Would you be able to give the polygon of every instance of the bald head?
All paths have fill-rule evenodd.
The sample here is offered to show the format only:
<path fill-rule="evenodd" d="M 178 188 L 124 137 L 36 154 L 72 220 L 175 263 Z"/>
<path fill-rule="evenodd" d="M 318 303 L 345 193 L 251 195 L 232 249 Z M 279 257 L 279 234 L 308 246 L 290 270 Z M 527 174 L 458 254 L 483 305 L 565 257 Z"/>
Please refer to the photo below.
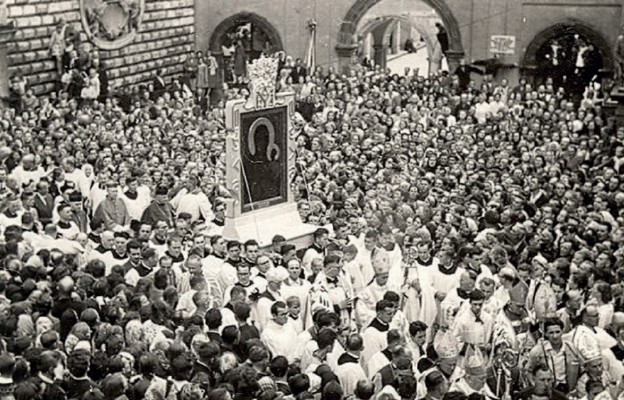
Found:
<path fill-rule="evenodd" d="M 460 279 L 460 286 L 463 290 L 468 291 L 470 291 L 474 289 L 475 285 L 475 279 L 474 275 L 469 272 L 466 271 L 461 274 Z"/>
<path fill-rule="evenodd" d="M 111 231 L 105 231 L 101 234 L 101 238 L 106 240 L 114 240 L 114 233 Z"/>
<path fill-rule="evenodd" d="M 598 309 L 597 307 L 593 305 L 588 305 L 582 312 L 582 323 L 590 327 L 594 327 L 599 324 L 598 323 L 599 319 L 599 314 Z"/>
<path fill-rule="evenodd" d="M 621 330 L 624 329 L 624 312 L 615 312 L 612 318 L 612 323 L 611 321 L 613 331 L 617 333 Z"/>

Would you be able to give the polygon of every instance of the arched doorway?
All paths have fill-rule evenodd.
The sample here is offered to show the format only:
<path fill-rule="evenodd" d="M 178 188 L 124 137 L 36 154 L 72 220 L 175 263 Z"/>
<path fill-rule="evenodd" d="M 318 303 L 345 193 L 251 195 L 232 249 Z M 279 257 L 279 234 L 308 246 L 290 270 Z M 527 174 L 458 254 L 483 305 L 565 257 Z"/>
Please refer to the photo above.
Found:
<path fill-rule="evenodd" d="M 369 10 L 379 3 L 384 0 L 356 0 L 347 13 L 340 26 L 338 38 L 338 42 L 336 48 L 342 68 L 348 66 L 352 63 L 358 48 L 358 42 L 359 38 L 357 36 L 358 26 Z M 424 3 L 433 9 L 441 19 L 448 35 L 449 47 L 447 55 L 450 68 L 453 68 L 458 64 L 459 60 L 464 54 L 459 24 L 445 0 L 412 0 L 415 2 L 420 2 Z"/>
<path fill-rule="evenodd" d="M 229 17 L 222 21 L 215 29 L 210 37 L 209 48 L 218 59 L 223 75 L 223 79 L 227 82 L 233 81 L 234 75 L 233 73 L 236 47 L 240 46 L 245 56 L 245 60 L 249 61 L 259 57 L 263 53 L 271 54 L 283 50 L 283 42 L 276 28 L 265 18 L 257 14 L 249 12 L 243 12 Z"/>
<path fill-rule="evenodd" d="M 383 15 L 367 21 L 363 21 L 357 32 L 358 43 L 359 47 L 358 54 L 359 61 L 364 65 L 368 60 L 384 68 L 388 68 L 394 73 L 402 74 L 406 66 L 416 73 L 417 69 L 420 75 L 427 76 L 429 69 L 429 58 L 439 45 L 436 35 L 435 23 L 441 23 L 440 19 L 436 17 L 419 18 L 406 15 Z"/>
<path fill-rule="evenodd" d="M 555 86 L 564 86 L 568 92 L 580 94 L 595 75 L 608 76 L 613 70 L 613 55 L 611 47 L 603 36 L 598 31 L 582 22 L 575 20 L 568 20 L 559 22 L 539 32 L 526 48 L 523 60 L 523 68 L 526 74 L 535 84 L 539 84 L 549 77 L 553 79 Z M 577 68 L 579 52 L 583 61 L 584 67 Z"/>

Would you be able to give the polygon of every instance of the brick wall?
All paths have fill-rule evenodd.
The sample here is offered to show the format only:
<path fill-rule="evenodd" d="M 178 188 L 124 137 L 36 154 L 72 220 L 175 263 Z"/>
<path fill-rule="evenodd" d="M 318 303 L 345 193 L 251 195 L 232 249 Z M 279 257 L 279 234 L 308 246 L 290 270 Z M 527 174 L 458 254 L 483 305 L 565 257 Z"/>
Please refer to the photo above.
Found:
<path fill-rule="evenodd" d="M 164 67 L 167 75 L 172 75 L 180 71 L 182 67 L 180 60 L 187 51 L 194 49 L 194 0 L 146 0 L 146 7 L 140 30 L 132 43 L 118 50 L 107 51 L 99 50 L 100 57 L 106 66 L 111 86 L 122 86 L 151 80 L 159 68 Z M 8 44 L 10 73 L 18 72 L 27 78 L 28 82 L 37 94 L 47 93 L 53 90 L 56 77 L 54 62 L 49 55 L 48 50 L 49 41 L 57 20 L 62 17 L 86 40 L 80 20 L 79 0 L 7 0 L 9 20 L 15 21 L 16 32 L 13 42 Z"/>

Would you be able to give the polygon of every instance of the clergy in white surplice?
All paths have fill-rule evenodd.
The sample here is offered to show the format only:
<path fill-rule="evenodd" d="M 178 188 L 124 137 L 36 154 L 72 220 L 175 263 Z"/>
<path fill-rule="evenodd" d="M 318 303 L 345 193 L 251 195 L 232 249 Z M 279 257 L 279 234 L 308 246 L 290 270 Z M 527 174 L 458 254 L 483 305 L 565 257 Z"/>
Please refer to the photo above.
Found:
<path fill-rule="evenodd" d="M 281 301 L 275 301 L 270 308 L 271 318 L 266 324 L 261 335 L 261 339 L 270 351 L 273 357 L 278 356 L 290 357 L 292 348 L 295 343 L 297 338 L 297 334 L 292 324 L 288 323 L 288 309 L 286 304 Z"/>
<path fill-rule="evenodd" d="M 345 396 L 350 396 L 353 394 L 358 382 L 367 379 L 366 375 L 361 363 L 361 353 L 363 346 L 362 337 L 356 333 L 347 337 L 345 344 L 346 352 L 340 355 L 337 362 L 338 365 L 335 371 L 343 389 Z"/>
<path fill-rule="evenodd" d="M 366 364 L 370 361 L 373 355 L 382 350 L 388 346 L 387 337 L 387 333 L 390 329 L 390 324 L 394 316 L 396 310 L 393 303 L 385 300 L 380 300 L 376 306 L 376 316 L 362 332 L 363 342 L 364 340 L 364 349 L 362 353 L 363 362 Z"/>
<path fill-rule="evenodd" d="M 275 267 L 267 273 L 267 284 L 266 291 L 260 294 L 256 304 L 255 319 L 259 326 L 258 327 L 261 332 L 273 318 L 272 307 L 276 301 L 285 301 L 281 293 L 281 287 L 282 283 L 288 276 L 287 271 L 282 267 Z"/>

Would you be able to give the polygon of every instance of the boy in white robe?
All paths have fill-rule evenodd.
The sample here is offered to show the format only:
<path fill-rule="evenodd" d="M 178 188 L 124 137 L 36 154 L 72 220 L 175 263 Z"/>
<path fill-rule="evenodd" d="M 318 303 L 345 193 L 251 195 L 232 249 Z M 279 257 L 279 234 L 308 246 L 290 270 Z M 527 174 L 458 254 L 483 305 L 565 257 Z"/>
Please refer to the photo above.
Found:
<path fill-rule="evenodd" d="M 301 311 L 301 303 L 299 297 L 295 296 L 291 296 L 286 299 L 286 303 L 289 311 L 288 316 L 288 322 L 293 326 L 295 330 L 298 335 L 303 332 L 304 329 L 302 316 L 300 315 Z"/>

